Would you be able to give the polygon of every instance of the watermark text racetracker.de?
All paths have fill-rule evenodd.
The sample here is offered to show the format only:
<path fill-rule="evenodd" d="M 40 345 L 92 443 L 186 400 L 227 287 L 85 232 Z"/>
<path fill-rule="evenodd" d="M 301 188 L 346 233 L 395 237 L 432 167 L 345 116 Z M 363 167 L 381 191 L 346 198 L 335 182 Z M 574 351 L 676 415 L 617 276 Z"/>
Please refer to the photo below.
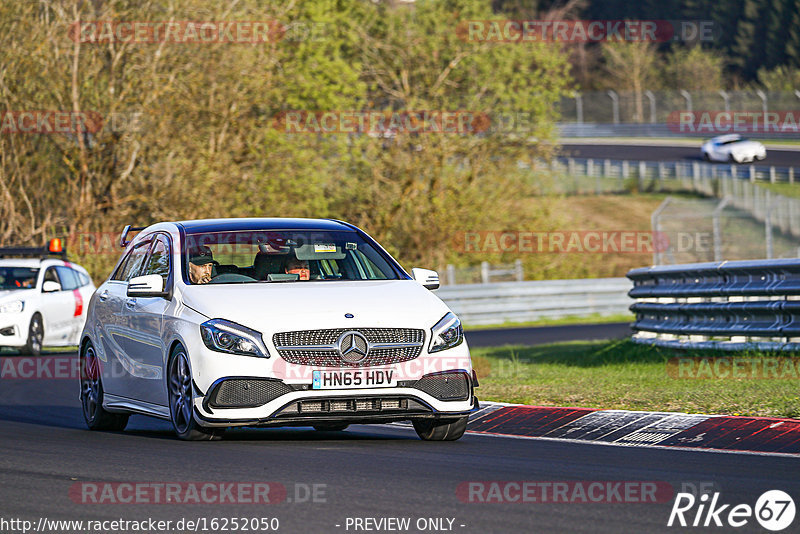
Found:
<path fill-rule="evenodd" d="M 466 481 L 459 483 L 456 489 L 456 497 L 462 502 L 472 504 L 511 503 L 520 504 L 597 504 L 601 503 L 612 504 L 644 504 L 667 503 L 671 501 L 674 495 L 674 488 L 670 483 L 663 481 L 628 481 L 606 480 L 568 481 L 543 481 L 521 480 L 519 481 Z"/>
<path fill-rule="evenodd" d="M 672 357 L 667 362 L 667 373 L 670 378 L 677 379 L 729 379 L 738 380 L 755 379 L 778 380 L 800 380 L 800 357 L 782 356 L 762 356 L 758 357 L 736 356 L 721 356 L 713 357 L 696 356 L 692 357 Z"/>
<path fill-rule="evenodd" d="M 675 252 L 707 252 L 713 249 L 713 235 L 709 232 L 685 232 L 669 233 L 634 230 L 566 230 L 544 231 L 477 231 L 457 232 L 453 238 L 454 248 L 460 252 L 489 254 L 504 253 L 524 254 L 529 253 L 588 253 L 611 254 L 625 253 L 638 254 L 649 254 L 671 250 Z"/>
<path fill-rule="evenodd" d="M 141 481 L 117 482 L 86 481 L 73 483 L 68 491 L 70 499 L 77 504 L 91 504 L 169 505 L 199 504 L 204 505 L 240 505 L 245 504 L 262 505 L 288 503 L 327 503 L 327 485 L 322 483 L 295 483 L 288 488 L 283 483 L 267 481 Z"/>
<path fill-rule="evenodd" d="M 195 20 L 183 21 L 104 20 L 102 21 L 82 21 L 74 23 L 68 29 L 68 37 L 77 42 L 91 44 L 125 43 L 136 44 L 153 44 L 158 43 L 181 44 L 264 44 L 282 41 L 296 42 L 303 41 L 321 41 L 327 32 L 327 23 L 271 20 L 250 21 L 240 20 L 208 21 Z"/>
<path fill-rule="evenodd" d="M 145 114 L 139 111 L 123 112 L 116 112 L 104 114 L 97 111 L 45 110 L 9 110 L 0 112 L 0 135 L 22 135 L 26 134 L 49 135 L 58 135 L 97 134 L 103 131 L 121 133 L 129 133 L 142 131 L 145 127 Z"/>
<path fill-rule="evenodd" d="M 271 369 L 271 377 L 292 382 L 311 384 L 314 379 L 314 372 L 333 373 L 337 371 L 353 372 L 347 380 L 357 380 L 354 386 L 362 385 L 367 388 L 371 385 L 406 380 L 416 380 L 423 376 L 455 370 L 468 370 L 472 366 L 468 356 L 425 355 L 408 361 L 366 369 L 355 370 L 351 367 L 330 365 L 326 366 L 316 366 L 291 363 L 281 358 L 276 360 Z M 129 376 L 129 372 L 122 365 L 96 363 L 101 367 L 89 369 L 82 366 L 81 360 L 76 354 L 31 357 L 8 357 L 0 358 L 0 380 L 75 380 L 87 378 L 95 373 L 102 373 L 103 376 L 117 378 Z"/>
<path fill-rule="evenodd" d="M 280 531 L 280 520 L 276 517 L 259 517 L 225 516 L 217 517 L 199 516 L 199 517 L 164 520 L 150 517 L 142 519 L 55 519 L 40 517 L 36 520 L 0 517 L 0 532 L 19 532 L 25 534 L 32 532 L 44 533 L 49 532 L 92 533 L 127 532 L 171 533 L 184 532 L 223 532 L 232 531 L 275 532 Z"/>
<path fill-rule="evenodd" d="M 658 20 L 468 20 L 459 22 L 455 30 L 458 37 L 466 42 L 477 43 L 515 43 L 519 44 L 540 42 L 557 43 L 637 42 L 658 43 L 671 41 L 706 42 L 713 41 L 715 37 L 713 20 L 684 20 L 680 21 Z"/>
<path fill-rule="evenodd" d="M 706 134 L 711 135 L 735 133 L 740 134 L 791 134 L 800 135 L 800 111 L 796 110 L 753 111 L 705 110 L 698 111 L 685 110 L 671 112 L 667 118 L 667 126 L 673 133 L 688 134 Z"/>

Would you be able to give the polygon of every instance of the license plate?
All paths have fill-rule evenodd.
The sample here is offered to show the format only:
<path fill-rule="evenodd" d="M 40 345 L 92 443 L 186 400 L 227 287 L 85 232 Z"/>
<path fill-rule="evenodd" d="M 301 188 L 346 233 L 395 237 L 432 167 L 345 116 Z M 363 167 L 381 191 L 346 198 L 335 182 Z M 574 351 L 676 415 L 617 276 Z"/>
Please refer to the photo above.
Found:
<path fill-rule="evenodd" d="M 397 382 L 394 376 L 394 370 L 356 370 L 330 371 L 314 370 L 312 374 L 312 389 L 340 389 L 363 388 L 386 387 L 396 387 Z"/>

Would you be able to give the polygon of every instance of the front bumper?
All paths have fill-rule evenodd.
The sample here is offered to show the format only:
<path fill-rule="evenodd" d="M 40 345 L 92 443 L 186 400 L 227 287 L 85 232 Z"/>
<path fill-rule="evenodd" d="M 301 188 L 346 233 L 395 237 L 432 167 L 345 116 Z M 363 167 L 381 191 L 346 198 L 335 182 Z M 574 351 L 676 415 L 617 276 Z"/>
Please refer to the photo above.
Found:
<path fill-rule="evenodd" d="M 477 385 L 474 380 L 469 350 L 466 342 L 445 351 L 431 354 L 425 351 L 418 357 L 404 362 L 358 368 L 365 371 L 392 371 L 394 379 L 391 387 L 363 385 L 347 389 L 313 389 L 313 373 L 317 370 L 347 370 L 352 368 L 290 364 L 282 358 L 267 339 L 267 347 L 272 357 L 266 358 L 233 355 L 212 351 L 206 347 L 193 329 L 181 337 L 190 357 L 194 384 L 194 417 L 200 425 L 211 427 L 246 426 L 274 426 L 309 425 L 328 422 L 346 423 L 399 421 L 420 418 L 459 418 L 472 412 L 477 406 L 473 390 Z M 251 381 L 257 389 L 256 382 L 278 384 L 284 389 L 273 395 L 264 395 L 260 402 L 237 404 L 226 402 L 215 402 L 215 392 L 221 382 L 234 380 Z M 420 388 L 419 380 L 432 375 L 441 375 L 459 372 L 467 377 L 466 393 L 458 397 L 443 395 L 436 389 Z M 310 411 L 304 409 L 303 403 L 326 403 L 325 407 Z M 373 399 L 390 401 L 379 405 L 366 402 Z M 237 390 L 233 398 L 242 392 Z"/>
<path fill-rule="evenodd" d="M 16 320 L 10 320 L 10 317 L 0 315 L 0 347 L 23 347 L 27 342 L 27 328 L 22 327 L 22 321 Z"/>
<path fill-rule="evenodd" d="M 470 376 L 467 397 L 462 400 L 440 400 L 425 392 L 413 387 L 331 390 L 318 390 L 298 389 L 285 394 L 261 406 L 235 408 L 213 406 L 213 388 L 204 396 L 195 398 L 195 417 L 200 425 L 212 427 L 243 426 L 304 426 L 327 423 L 379 423 L 417 419 L 454 419 L 468 415 L 479 408 L 474 392 L 474 383 Z"/>

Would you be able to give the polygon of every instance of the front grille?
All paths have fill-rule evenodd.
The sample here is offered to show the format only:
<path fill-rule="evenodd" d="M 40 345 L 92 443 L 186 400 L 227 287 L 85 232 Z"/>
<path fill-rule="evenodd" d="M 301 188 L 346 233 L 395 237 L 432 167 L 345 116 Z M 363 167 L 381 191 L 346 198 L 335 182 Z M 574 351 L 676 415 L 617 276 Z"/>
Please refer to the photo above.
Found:
<path fill-rule="evenodd" d="M 412 386 L 440 400 L 467 400 L 469 397 L 469 385 L 468 376 L 464 373 L 459 372 L 457 373 L 446 373 L 424 376 Z"/>
<path fill-rule="evenodd" d="M 273 341 L 277 348 L 288 346 L 331 345 L 335 344 L 340 336 L 347 331 L 355 331 L 364 335 L 369 343 L 422 343 L 424 339 L 424 331 L 419 329 L 391 328 L 365 328 L 347 329 L 334 329 L 308 330 L 278 333 L 273 336 Z"/>
<path fill-rule="evenodd" d="M 209 401 L 209 406 L 221 408 L 236 408 L 261 406 L 293 390 L 290 386 L 276 380 L 252 379 L 227 379 L 220 383 L 211 393 Z"/>
<path fill-rule="evenodd" d="M 273 342 L 282 358 L 291 364 L 324 367 L 363 367 L 388 365 L 408 361 L 416 358 L 421 354 L 424 342 L 424 331 L 419 329 L 389 328 L 363 328 L 359 329 L 333 329 L 298 331 L 278 333 L 273 336 Z M 369 351 L 366 357 L 357 361 L 348 361 L 355 358 L 341 357 L 336 345 L 341 335 L 350 331 L 358 332 L 365 337 L 369 345 Z"/>
<path fill-rule="evenodd" d="M 412 399 L 396 397 L 383 397 L 379 398 L 347 398 L 311 399 L 294 402 L 285 407 L 277 416 L 293 416 L 331 414 L 356 414 L 387 413 L 403 411 L 426 412 L 431 411 L 420 403 Z"/>

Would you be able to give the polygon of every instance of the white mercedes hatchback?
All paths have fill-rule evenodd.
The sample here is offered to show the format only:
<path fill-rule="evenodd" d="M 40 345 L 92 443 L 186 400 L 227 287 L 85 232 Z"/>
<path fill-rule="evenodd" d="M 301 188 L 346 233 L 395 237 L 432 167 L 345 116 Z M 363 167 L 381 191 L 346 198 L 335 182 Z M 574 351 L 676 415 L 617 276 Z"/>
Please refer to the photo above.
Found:
<path fill-rule="evenodd" d="M 218 219 L 156 224 L 141 230 L 131 242 L 125 241 L 132 227 L 126 227 L 120 240 L 125 251 L 108 280 L 99 287 L 89 303 L 87 320 L 81 339 L 81 402 L 89 429 L 122 430 L 131 414 L 143 414 L 169 420 L 182 439 L 215 439 L 232 426 L 312 426 L 317 430 L 341 431 L 351 424 L 409 421 L 424 440 L 456 440 L 464 434 L 468 415 L 478 406 L 474 391 L 477 383 L 459 319 L 430 291 L 440 285 L 435 271 L 414 268 L 410 276 L 376 241 L 355 226 L 340 221 L 304 219 Z"/>

